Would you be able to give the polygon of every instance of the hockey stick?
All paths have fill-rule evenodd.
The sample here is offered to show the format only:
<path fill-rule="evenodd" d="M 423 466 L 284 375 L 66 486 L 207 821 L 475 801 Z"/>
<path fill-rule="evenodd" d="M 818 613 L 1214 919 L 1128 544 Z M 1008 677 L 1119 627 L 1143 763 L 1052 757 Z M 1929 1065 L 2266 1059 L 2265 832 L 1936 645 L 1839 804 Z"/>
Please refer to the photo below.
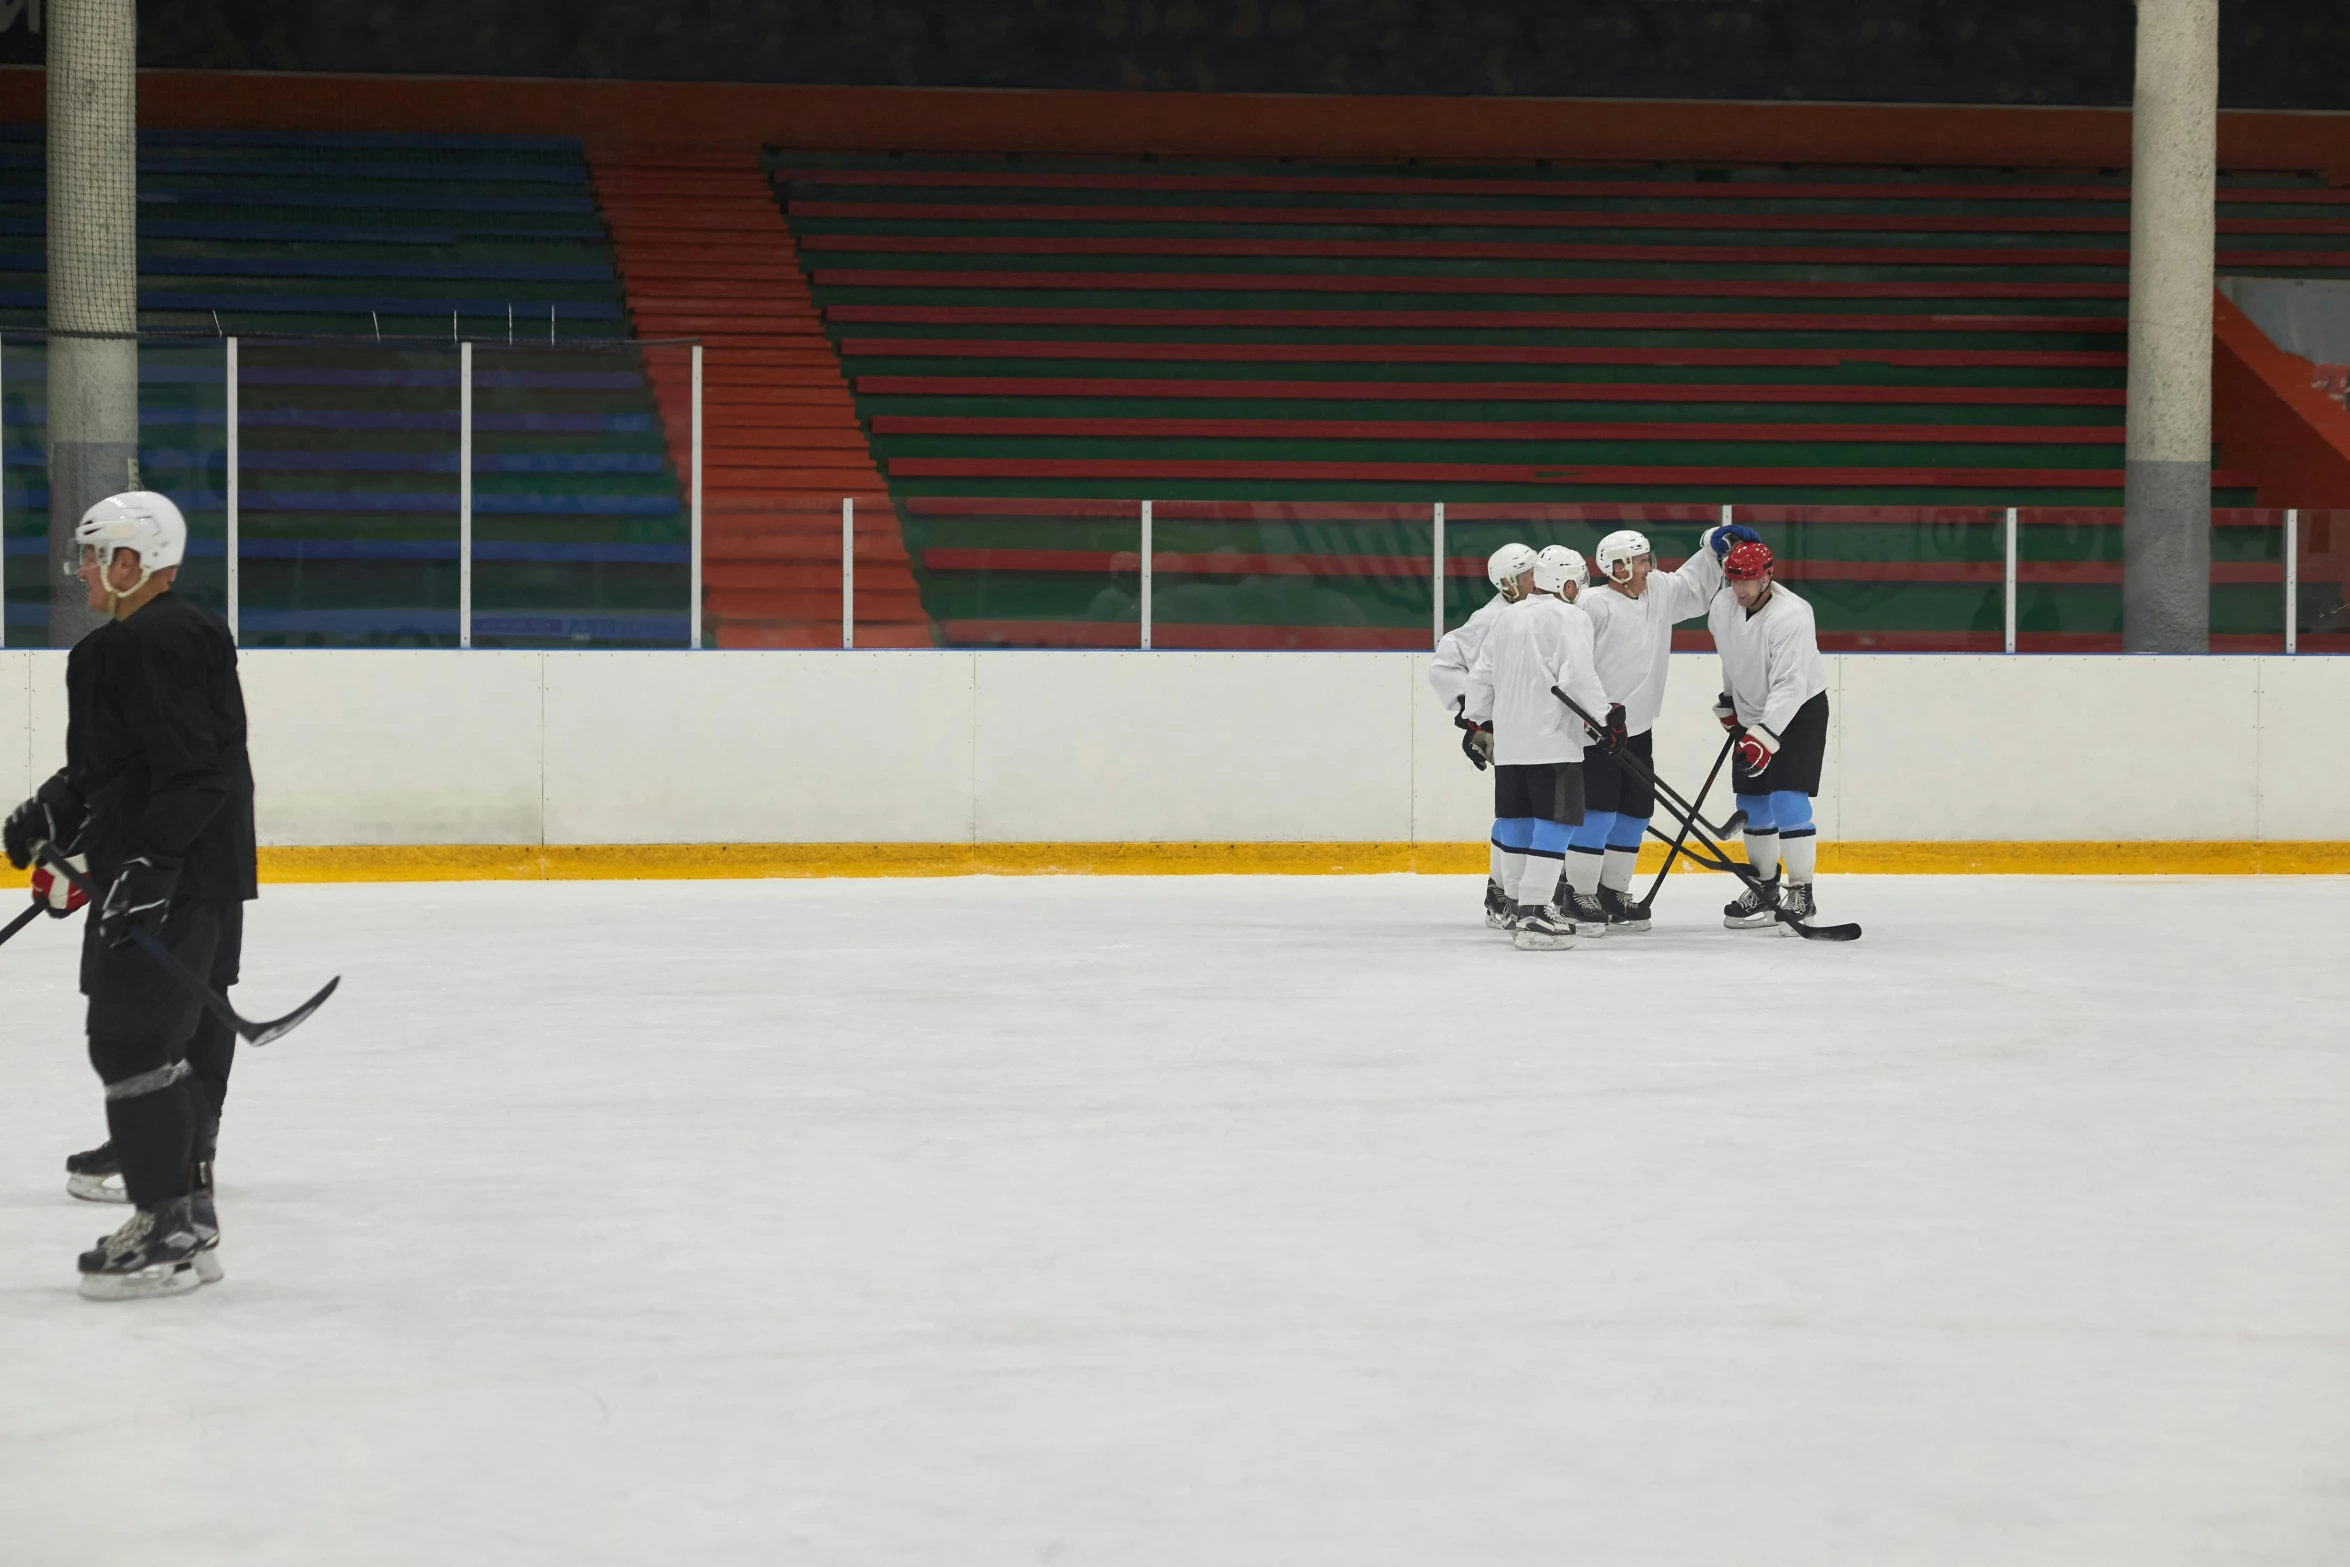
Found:
<path fill-rule="evenodd" d="M 1684 844 L 1691 830 L 1691 823 L 1698 818 L 1697 806 L 1692 804 L 1688 810 L 1678 834 L 1668 840 L 1669 847 L 1666 859 L 1652 884 L 1649 894 L 1638 903 L 1644 914 L 1648 910 L 1677 858 L 1681 856 Z M 1697 796 L 1697 804 L 1702 805 L 1722 767 L 1726 762 L 1735 743 L 1735 736 L 1726 739 Z M 1656 792 L 1661 796 L 1666 792 L 1660 781 Z M 1716 834 L 1720 837 L 1728 836 L 1727 831 Z"/>
<path fill-rule="evenodd" d="M 1807 925 L 1778 905 L 1773 894 L 1771 910 L 1777 922 L 1808 940 L 1852 941 L 1861 937 L 1862 927 L 1856 923 L 1827 926 Z M 1711 851 L 1731 872 L 1758 894 L 1764 892 L 1764 883 L 1749 866 L 1730 860 L 1725 849 L 1705 830 L 1694 812 L 1675 811 L 1686 827 L 1694 829 L 1701 846 Z M 1554 685 L 1552 693 L 1595 733 L 1605 733 L 1607 728 L 1562 689 Z M 1655 773 L 1635 756 L 1618 752 L 1618 761 L 1654 786 Z"/>
<path fill-rule="evenodd" d="M 1698 803 L 1693 803 L 1659 777 L 1653 782 L 1657 793 L 1682 813 L 1696 818 L 1698 825 L 1718 839 L 1741 835 L 1748 819 L 1744 810 L 1736 808 L 1720 825 L 1706 820 L 1698 810 L 1707 789 L 1701 789 Z M 1734 747 L 1736 739 L 1734 734 L 1725 744 L 1726 749 Z M 1713 777 L 1710 773 L 1706 784 L 1709 790 Z"/>
<path fill-rule="evenodd" d="M 4 943 L 32 922 L 34 918 L 46 911 L 45 903 L 36 901 L 3 928 L 0 928 L 0 943 Z"/>
<path fill-rule="evenodd" d="M 292 1031 L 316 1012 L 339 987 L 340 975 L 333 977 L 322 989 L 294 1011 L 278 1019 L 257 1024 L 240 1016 L 224 998 L 145 928 L 133 924 L 128 931 L 129 940 L 237 1034 L 255 1046 L 265 1045 Z M 47 844 L 36 845 L 36 852 L 57 874 L 82 891 L 95 909 L 100 898 L 86 878 L 49 853 Z"/>

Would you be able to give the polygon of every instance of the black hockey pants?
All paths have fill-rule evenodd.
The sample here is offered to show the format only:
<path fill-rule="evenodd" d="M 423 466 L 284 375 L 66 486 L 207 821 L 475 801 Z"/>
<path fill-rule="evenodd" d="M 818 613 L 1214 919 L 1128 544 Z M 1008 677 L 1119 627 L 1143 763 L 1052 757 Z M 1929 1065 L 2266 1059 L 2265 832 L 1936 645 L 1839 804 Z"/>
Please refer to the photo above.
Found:
<path fill-rule="evenodd" d="M 134 944 L 111 948 L 97 939 L 95 919 L 86 922 L 81 971 L 82 989 L 88 998 L 89 1059 L 105 1087 L 109 1133 L 131 1203 L 151 1209 L 181 1194 L 202 1107 L 212 1101 L 196 1085 L 190 1057 L 203 1013 L 201 1004 Z M 217 975 L 225 924 L 241 936 L 241 904 L 193 903 L 175 904 L 159 934 L 163 943 L 195 973 Z M 223 1095 L 233 1034 L 224 1049 L 216 1040 L 204 1046 Z"/>

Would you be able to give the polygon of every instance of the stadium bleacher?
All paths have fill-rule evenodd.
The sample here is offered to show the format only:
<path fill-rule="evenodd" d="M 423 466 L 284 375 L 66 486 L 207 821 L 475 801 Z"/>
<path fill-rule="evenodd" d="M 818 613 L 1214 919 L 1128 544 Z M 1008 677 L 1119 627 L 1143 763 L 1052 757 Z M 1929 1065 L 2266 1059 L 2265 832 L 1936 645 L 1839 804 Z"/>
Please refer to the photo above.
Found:
<path fill-rule="evenodd" d="M 769 154 L 776 189 L 904 524 L 926 600 L 951 641 L 1083 644 L 1116 641 L 1122 504 L 1153 498 L 1160 645 L 1418 646 L 1429 617 L 1427 560 L 1430 502 L 1446 501 L 1454 618 L 1480 601 L 1483 551 L 1563 505 L 1587 520 L 1563 536 L 1586 546 L 1618 518 L 1647 519 L 1669 555 L 1686 549 L 1708 508 L 1735 502 L 1777 526 L 1836 646 L 1998 646 L 2004 507 L 2022 509 L 2024 626 L 2044 646 L 2117 646 L 2128 207 L 2125 175 L 1818 169 L 1344 167 L 861 155 Z M 2219 226 L 2223 272 L 2324 276 L 2350 274 L 2350 192 L 2282 175 L 2223 182 Z M 2215 630 L 2222 644 L 2275 623 L 2276 533 L 2248 473 L 2215 473 Z M 1319 624 L 1253 624 L 1244 612 L 1277 577 L 1311 581 Z"/>
<path fill-rule="evenodd" d="M 629 348 L 626 304 L 578 142 L 557 138 L 177 132 L 143 134 L 140 157 L 140 327 L 189 337 L 141 345 L 141 478 L 180 500 L 192 523 L 188 590 L 217 608 L 224 589 L 224 354 L 217 333 L 241 336 L 241 629 L 253 645 L 446 645 L 457 638 L 458 334 L 476 341 L 475 634 L 483 645 L 675 645 L 686 638 L 686 515 L 642 361 L 658 352 Z M 15 338 L 0 361 L 6 416 L 8 579 L 11 640 L 36 641 L 46 621 L 45 351 L 36 339 Z M 0 132 L 0 334 L 42 326 L 45 296 L 43 132 L 19 127 Z"/>

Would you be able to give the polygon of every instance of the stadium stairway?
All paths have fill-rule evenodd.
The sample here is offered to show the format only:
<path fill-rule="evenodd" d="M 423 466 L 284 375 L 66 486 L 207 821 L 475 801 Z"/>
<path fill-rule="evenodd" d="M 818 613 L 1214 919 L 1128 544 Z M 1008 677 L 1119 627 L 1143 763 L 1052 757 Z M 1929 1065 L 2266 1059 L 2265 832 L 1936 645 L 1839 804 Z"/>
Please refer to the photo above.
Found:
<path fill-rule="evenodd" d="M 686 629 L 687 523 L 637 354 L 578 143 L 558 138 L 165 132 L 142 135 L 139 162 L 139 325 L 185 338 L 141 344 L 141 479 L 178 500 L 191 519 L 192 555 L 182 589 L 218 608 L 225 592 L 225 333 L 241 337 L 241 634 L 250 645 L 452 645 L 458 634 L 458 334 L 475 342 L 475 638 L 480 645 L 653 646 L 681 643 Z M 2 362 L 9 640 L 39 642 L 46 632 L 46 353 L 38 337 L 10 336 Z M 39 328 L 46 304 L 44 144 L 40 127 L 0 130 L 0 333 Z"/>
<path fill-rule="evenodd" d="M 866 500 L 857 528 L 856 639 L 859 646 L 927 646 L 932 641 L 902 542 L 839 365 L 757 161 L 752 155 L 637 156 L 592 155 L 595 190 L 610 226 L 637 331 L 646 338 L 699 338 L 704 345 L 704 611 L 718 647 L 838 647 L 841 637 L 841 503 L 844 497 Z M 689 470 L 690 369 L 682 354 L 652 355 L 650 373 L 679 471 Z"/>
<path fill-rule="evenodd" d="M 2116 174 L 1685 168 L 1381 168 L 788 153 L 769 154 L 776 189 L 905 526 L 926 601 L 949 641 L 1111 643 L 1127 637 L 1136 502 L 1158 503 L 1154 552 L 1161 645 L 1425 646 L 1430 502 L 1447 502 L 1453 619 L 1480 601 L 1483 551 L 1539 523 L 1584 548 L 1615 520 L 1650 519 L 1673 554 L 1725 503 L 1770 517 L 1835 646 L 1998 646 L 2003 509 L 2022 509 L 2026 625 L 2043 646 L 2101 646 L 2117 637 L 2128 187 Z M 2313 177 L 2227 181 L 2218 218 L 2223 271 L 2350 277 L 2350 195 Z M 2220 455 L 2215 624 L 2257 623 L 2282 576 L 2252 473 L 2228 469 Z M 1279 608 L 1286 636 L 1247 608 Z"/>

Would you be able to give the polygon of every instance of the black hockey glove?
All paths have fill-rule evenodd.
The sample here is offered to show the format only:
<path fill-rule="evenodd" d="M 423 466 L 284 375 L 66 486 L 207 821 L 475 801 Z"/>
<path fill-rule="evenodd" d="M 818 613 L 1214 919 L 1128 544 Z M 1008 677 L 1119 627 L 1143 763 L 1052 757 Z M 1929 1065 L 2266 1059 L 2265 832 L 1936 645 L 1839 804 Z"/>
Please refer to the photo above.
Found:
<path fill-rule="evenodd" d="M 130 940 L 133 928 L 159 932 L 168 917 L 170 903 L 179 879 L 180 867 L 177 861 L 158 862 L 144 855 L 126 860 L 105 894 L 97 916 L 98 935 L 110 946 L 122 946 Z"/>
<path fill-rule="evenodd" d="M 1464 753 L 1480 772 L 1486 770 L 1491 761 L 1493 746 L 1491 723 L 1476 723 L 1465 718 L 1465 697 L 1456 698 L 1456 726 L 1464 732 L 1462 747 Z"/>
<path fill-rule="evenodd" d="M 1622 751 L 1628 739 L 1626 710 L 1622 703 L 1610 704 L 1605 717 L 1605 731 L 1600 740 L 1605 755 L 1614 756 Z"/>
<path fill-rule="evenodd" d="M 32 866 L 37 845 L 48 844 L 67 854 L 78 851 L 86 811 L 62 771 L 44 782 L 36 793 L 12 812 L 0 828 L 0 842 L 12 867 L 22 870 Z"/>

